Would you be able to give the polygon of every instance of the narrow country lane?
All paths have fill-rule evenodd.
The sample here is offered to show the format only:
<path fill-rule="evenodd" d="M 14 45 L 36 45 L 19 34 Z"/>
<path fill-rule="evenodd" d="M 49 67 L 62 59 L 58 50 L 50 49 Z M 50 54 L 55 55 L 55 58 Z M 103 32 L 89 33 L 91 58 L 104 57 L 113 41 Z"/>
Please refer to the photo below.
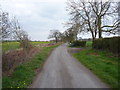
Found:
<path fill-rule="evenodd" d="M 85 67 L 79 62 L 70 55 L 67 51 L 67 46 L 66 44 L 62 44 L 62 45 L 56 48 L 51 54 L 48 58 L 44 65 L 43 69 L 42 70 L 38 75 L 31 86 L 31 88 L 107 88 L 107 85 L 105 84 L 99 79 L 89 70 Z"/>

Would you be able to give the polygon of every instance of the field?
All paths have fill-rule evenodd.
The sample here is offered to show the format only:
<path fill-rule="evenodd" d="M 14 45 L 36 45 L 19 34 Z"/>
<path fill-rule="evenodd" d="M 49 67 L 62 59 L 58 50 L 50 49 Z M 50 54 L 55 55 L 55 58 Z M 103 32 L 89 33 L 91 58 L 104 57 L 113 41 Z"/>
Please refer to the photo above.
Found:
<path fill-rule="evenodd" d="M 118 88 L 118 62 L 119 58 L 115 57 L 113 54 L 106 51 L 102 51 L 94 50 L 91 48 L 89 48 L 93 45 L 92 44 L 90 40 L 88 43 L 87 41 L 87 48 L 84 49 L 78 53 L 74 53 L 73 56 L 76 58 L 83 64 L 88 68 L 99 77 L 111 87 L 114 88 Z"/>
<path fill-rule="evenodd" d="M 2 51 L 5 52 L 10 50 L 14 50 L 18 48 L 19 48 L 19 42 L 3 42 L 2 45 Z"/>
<path fill-rule="evenodd" d="M 45 41 L 32 41 L 31 43 L 34 45 L 41 44 L 46 44 L 51 42 Z"/>
<path fill-rule="evenodd" d="M 5 52 L 13 50 L 20 48 L 20 43 L 18 42 L 3 42 L 2 45 L 2 52 Z M 35 41 L 37 42 L 33 41 L 30 43 L 34 45 L 41 44 L 46 44 L 51 42 L 43 41 L 37 41 L 39 42 Z"/>

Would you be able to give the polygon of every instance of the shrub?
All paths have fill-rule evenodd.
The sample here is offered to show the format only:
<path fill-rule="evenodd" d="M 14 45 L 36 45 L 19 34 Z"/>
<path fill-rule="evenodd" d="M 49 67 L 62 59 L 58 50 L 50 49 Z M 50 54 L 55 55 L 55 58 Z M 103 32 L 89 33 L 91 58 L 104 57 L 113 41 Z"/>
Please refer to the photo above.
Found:
<path fill-rule="evenodd" d="M 27 40 L 21 40 L 20 43 L 20 47 L 24 48 L 22 49 L 25 50 L 26 52 L 30 52 L 28 51 L 33 48 L 33 47 L 29 40 L 25 39 Z"/>
<path fill-rule="evenodd" d="M 111 37 L 113 38 L 108 38 L 98 39 L 94 40 L 92 46 L 94 49 L 102 50 L 106 50 L 116 54 L 119 55 L 120 55 L 120 46 L 119 48 L 120 44 L 120 37 Z"/>
<path fill-rule="evenodd" d="M 71 45 L 73 47 L 78 46 L 85 47 L 86 45 L 86 41 L 82 41 L 76 40 L 77 41 L 73 41 Z"/>

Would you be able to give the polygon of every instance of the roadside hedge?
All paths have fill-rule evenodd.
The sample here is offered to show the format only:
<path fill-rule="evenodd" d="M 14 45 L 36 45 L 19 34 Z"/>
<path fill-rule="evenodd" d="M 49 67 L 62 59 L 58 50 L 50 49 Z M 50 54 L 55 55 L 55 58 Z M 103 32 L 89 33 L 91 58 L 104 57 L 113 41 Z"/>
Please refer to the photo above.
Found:
<path fill-rule="evenodd" d="M 85 47 L 86 45 L 86 41 L 82 41 L 76 40 L 77 41 L 73 41 L 71 45 L 73 47 L 78 46 Z"/>
<path fill-rule="evenodd" d="M 95 49 L 102 50 L 106 50 L 116 54 L 120 56 L 120 37 L 114 37 L 110 38 L 105 38 L 93 40 L 92 48 Z"/>

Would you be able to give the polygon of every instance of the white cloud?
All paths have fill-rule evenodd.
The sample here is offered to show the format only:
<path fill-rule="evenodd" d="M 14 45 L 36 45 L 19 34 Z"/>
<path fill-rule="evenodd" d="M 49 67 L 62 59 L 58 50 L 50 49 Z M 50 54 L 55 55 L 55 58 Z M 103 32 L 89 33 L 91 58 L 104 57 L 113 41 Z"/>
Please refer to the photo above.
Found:
<path fill-rule="evenodd" d="M 19 21 L 23 28 L 24 29 L 29 33 L 30 37 L 34 40 L 47 40 L 47 38 L 49 34 L 49 30 L 53 29 L 56 28 L 54 29 L 59 29 L 60 31 L 64 31 L 65 29 L 63 27 L 62 23 L 65 21 L 67 21 L 67 13 L 65 10 L 66 3 L 65 5 L 66 0 L 2 0 L 1 3 L 2 9 L 8 12 L 13 16 L 13 15 L 17 17 Z"/>

